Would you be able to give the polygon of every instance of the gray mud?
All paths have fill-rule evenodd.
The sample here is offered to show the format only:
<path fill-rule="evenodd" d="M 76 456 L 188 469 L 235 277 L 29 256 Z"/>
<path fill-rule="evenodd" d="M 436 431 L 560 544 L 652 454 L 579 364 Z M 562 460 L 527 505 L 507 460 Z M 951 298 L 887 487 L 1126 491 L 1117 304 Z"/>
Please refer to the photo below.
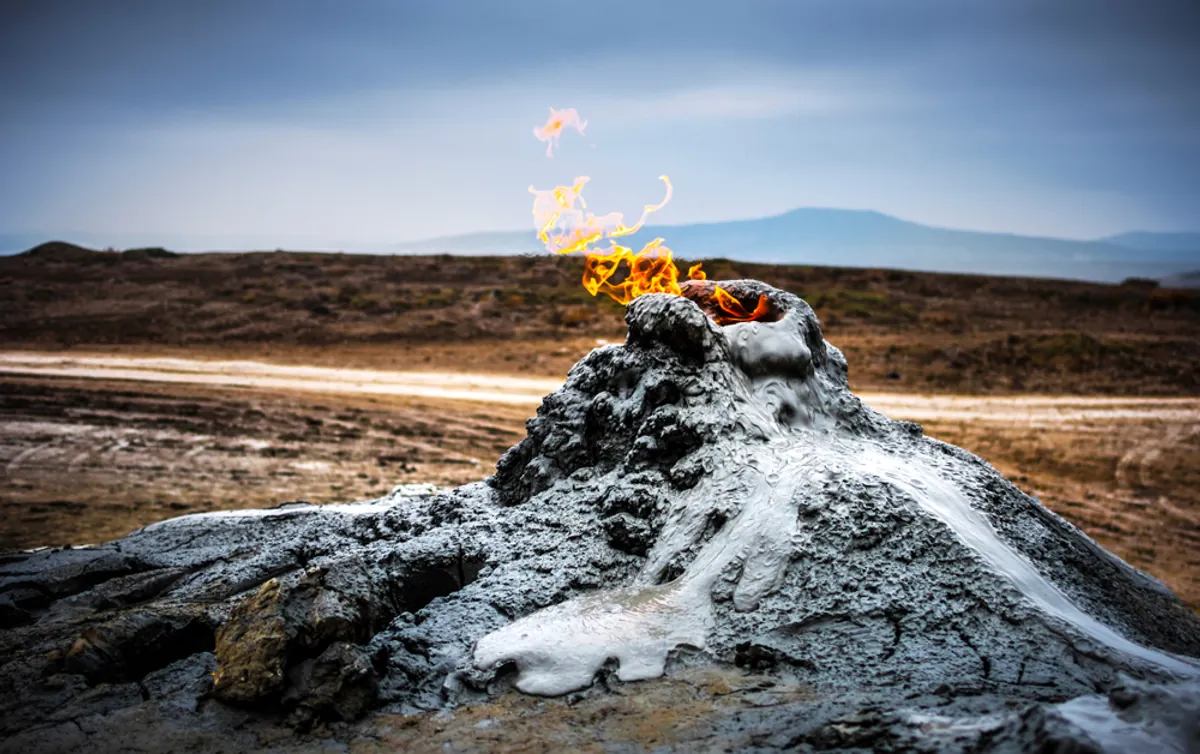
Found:
<path fill-rule="evenodd" d="M 872 411 L 847 390 L 847 365 L 803 300 L 752 280 L 721 284 L 746 303 L 767 294 L 772 320 L 719 327 L 707 314 L 709 284 L 687 286 L 684 297 L 648 294 L 628 306 L 628 342 L 595 350 L 573 367 L 564 386 L 545 398 L 523 441 L 505 454 L 488 481 L 442 493 L 403 489 L 370 503 L 189 516 L 166 521 L 97 547 L 14 554 L 0 560 L 0 751 L 316 749 L 371 737 L 380 714 L 465 716 L 464 705 L 497 704 L 525 691 L 580 701 L 638 694 L 639 681 L 713 668 L 805 691 L 778 703 L 705 712 L 703 734 L 678 749 L 1016 751 L 1072 746 L 1078 751 L 1187 751 L 1200 744 L 1200 621 L 1160 583 L 1104 551 L 1087 536 L 1011 485 L 981 459 Z M 600 718 L 595 743 L 613 750 L 650 746 L 607 738 Z"/>

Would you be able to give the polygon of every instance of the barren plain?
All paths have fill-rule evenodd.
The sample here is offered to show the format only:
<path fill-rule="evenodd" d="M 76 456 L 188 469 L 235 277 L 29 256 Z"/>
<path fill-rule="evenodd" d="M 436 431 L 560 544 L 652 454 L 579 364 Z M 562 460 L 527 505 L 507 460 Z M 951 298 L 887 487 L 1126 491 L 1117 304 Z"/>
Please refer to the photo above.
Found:
<path fill-rule="evenodd" d="M 147 523 L 188 512 L 268 506 L 298 500 L 323 503 L 376 497 L 401 483 L 459 484 L 488 476 L 500 454 L 523 435 L 523 422 L 582 354 L 624 335 L 620 306 L 588 296 L 578 285 L 578 259 L 541 257 L 386 257 L 290 253 L 175 255 L 157 249 L 107 254 L 59 244 L 0 262 L 0 549 L 90 543 L 114 538 Z M 927 434 L 970 449 L 1118 555 L 1166 582 L 1194 607 L 1200 607 L 1200 306 L 1200 292 L 1162 289 L 1134 280 L 1124 286 L 872 270 L 754 265 L 706 261 L 712 279 L 755 277 L 798 293 L 814 305 L 830 341 L 846 351 L 854 390 L 884 414 L 922 422 Z"/>

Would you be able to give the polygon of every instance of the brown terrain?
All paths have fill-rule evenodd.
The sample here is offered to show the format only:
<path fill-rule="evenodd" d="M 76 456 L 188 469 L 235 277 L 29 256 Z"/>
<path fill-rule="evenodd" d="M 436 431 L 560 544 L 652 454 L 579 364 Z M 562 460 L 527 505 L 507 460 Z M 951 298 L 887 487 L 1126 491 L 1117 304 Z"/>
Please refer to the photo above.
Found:
<path fill-rule="evenodd" d="M 0 262 L 0 549 L 95 542 L 182 513 L 266 506 L 301 499 L 322 503 L 377 497 L 400 483 L 460 484 L 485 478 L 500 453 L 523 436 L 523 421 L 576 360 L 599 343 L 623 338 L 622 307 L 590 296 L 579 286 L 580 259 L 545 257 L 419 257 L 282 253 L 177 255 L 154 249 L 115 254 L 52 243 Z M 830 340 L 847 352 L 853 388 L 887 415 L 920 421 L 928 434 L 970 449 L 1120 556 L 1165 581 L 1197 609 L 1200 601 L 1200 292 L 1168 289 L 1137 281 L 1118 286 L 1046 280 L 736 263 L 716 259 L 704 263 L 711 279 L 753 277 L 797 293 L 814 305 Z M 261 362 L 260 366 L 211 364 L 216 359 Z"/>

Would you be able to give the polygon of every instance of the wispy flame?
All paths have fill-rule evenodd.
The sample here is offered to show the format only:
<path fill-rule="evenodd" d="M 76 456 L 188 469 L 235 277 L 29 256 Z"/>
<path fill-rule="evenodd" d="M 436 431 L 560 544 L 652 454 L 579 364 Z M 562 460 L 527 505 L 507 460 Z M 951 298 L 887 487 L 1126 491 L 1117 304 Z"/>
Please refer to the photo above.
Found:
<path fill-rule="evenodd" d="M 623 213 L 614 212 L 598 216 L 588 210 L 581 192 L 590 179 L 585 176 L 576 178 L 572 185 L 561 185 L 549 190 L 528 189 L 534 196 L 533 215 L 539 238 L 549 251 L 559 254 L 586 253 L 583 285 L 593 296 L 603 292 L 623 305 L 646 293 L 663 293 L 683 295 L 679 282 L 680 272 L 673 260 L 673 254 L 661 238 L 655 238 L 636 252 L 611 240 L 634 234 L 643 227 L 648 217 L 670 202 L 673 190 L 668 176 L 659 176 L 667 188 L 661 202 L 645 205 L 637 223 L 625 225 Z M 715 285 L 711 296 L 718 309 L 717 321 L 722 324 L 761 319 L 768 313 L 769 305 L 765 296 L 761 296 L 754 310 L 748 310 L 737 298 Z M 552 108 L 550 120 L 545 127 L 533 129 L 535 136 L 550 143 L 546 149 L 549 156 L 563 127 L 574 124 L 582 134 L 586 122 L 580 124 L 575 109 L 557 111 Z M 688 278 L 696 280 L 707 279 L 699 263 L 688 268 Z M 607 250 L 593 248 L 604 240 L 610 242 Z M 625 276 L 615 281 L 623 264 Z"/>
<path fill-rule="evenodd" d="M 573 127 L 583 136 L 587 121 L 582 121 L 574 108 L 569 108 L 562 110 L 557 110 L 551 107 L 549 117 L 544 125 L 533 129 L 533 134 L 538 140 L 547 142 L 546 156 L 551 157 L 553 153 L 553 149 L 558 146 L 560 136 L 565 128 Z"/>
<path fill-rule="evenodd" d="M 592 247 L 600 242 L 630 235 L 641 229 L 650 215 L 667 204 L 671 198 L 672 188 L 668 176 L 660 176 L 666 187 L 666 193 L 661 202 L 646 205 L 636 224 L 625 225 L 623 213 L 615 212 L 598 216 L 588 210 L 581 191 L 590 178 L 579 176 L 571 186 L 558 186 L 551 190 L 528 189 L 535 195 L 533 211 L 539 238 L 551 252 L 560 254 L 587 253 L 583 283 L 592 296 L 602 292 L 625 305 L 641 294 L 652 292 L 682 294 L 678 282 L 679 272 L 672 259 L 672 253 L 661 237 L 650 241 L 638 252 L 613 242 L 605 252 Z M 619 282 L 612 282 L 621 267 L 624 262 L 628 274 Z"/>

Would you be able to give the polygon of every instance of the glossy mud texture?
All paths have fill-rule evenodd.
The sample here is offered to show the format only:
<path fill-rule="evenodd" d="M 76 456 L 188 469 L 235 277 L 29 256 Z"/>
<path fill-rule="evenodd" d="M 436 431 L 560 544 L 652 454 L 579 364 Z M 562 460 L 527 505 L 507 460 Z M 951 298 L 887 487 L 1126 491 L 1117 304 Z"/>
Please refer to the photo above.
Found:
<path fill-rule="evenodd" d="M 690 298 L 648 294 L 629 305 L 627 344 L 599 348 L 576 364 L 563 388 L 547 396 L 522 441 L 502 457 L 492 478 L 445 493 L 405 489 L 372 503 L 181 517 L 102 546 L 7 556 L 0 565 L 0 707 L 6 751 L 120 748 L 123 742 L 168 750 L 187 740 L 195 750 L 290 749 L 393 740 L 379 730 L 381 716 L 438 711 L 447 726 L 484 704 L 508 738 L 460 738 L 465 748 L 574 746 L 549 732 L 514 739 L 513 694 L 571 694 L 579 709 L 663 687 L 632 682 L 662 676 L 666 684 L 704 667 L 763 680 L 787 691 L 768 704 L 702 703 L 689 691 L 695 736 L 685 741 L 608 737 L 604 716 L 581 717 L 603 748 L 858 749 L 1016 751 L 1059 745 L 1118 751 L 1196 745 L 1200 623 L 1163 585 L 1110 555 L 969 453 L 924 437 L 916 424 L 892 421 L 866 407 L 846 387 L 847 365 L 803 300 L 752 280 L 720 284 L 752 307 L 760 293 L 769 296 L 773 321 L 718 327 Z M 704 288 L 690 286 L 684 293 L 707 307 Z"/>

